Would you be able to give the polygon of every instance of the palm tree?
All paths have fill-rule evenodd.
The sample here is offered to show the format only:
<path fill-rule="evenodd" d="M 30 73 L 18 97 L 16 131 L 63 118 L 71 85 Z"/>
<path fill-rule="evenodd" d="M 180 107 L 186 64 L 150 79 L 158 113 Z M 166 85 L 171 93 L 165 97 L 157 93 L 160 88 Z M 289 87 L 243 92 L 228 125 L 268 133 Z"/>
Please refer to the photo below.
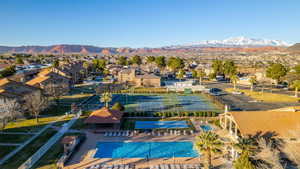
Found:
<path fill-rule="evenodd" d="M 292 82 L 292 86 L 295 90 L 295 97 L 298 97 L 298 91 L 300 87 L 300 80 L 296 80 Z"/>
<path fill-rule="evenodd" d="M 185 75 L 184 70 L 180 69 L 177 75 L 177 78 L 181 81 L 184 77 L 184 73 Z"/>
<path fill-rule="evenodd" d="M 235 91 L 236 89 L 236 85 L 239 78 L 238 77 L 235 73 L 234 75 L 232 75 L 230 76 L 230 80 L 233 84 L 234 88 Z"/>
<path fill-rule="evenodd" d="M 199 82 L 201 86 L 202 83 L 202 79 L 205 75 L 206 77 L 206 73 L 201 69 L 197 71 L 197 75 L 199 78 Z"/>
<path fill-rule="evenodd" d="M 87 76 L 89 67 L 90 67 L 90 64 L 88 62 L 84 62 L 83 65 L 84 70 L 85 68 L 85 74 L 86 72 L 85 76 Z"/>
<path fill-rule="evenodd" d="M 254 86 L 257 82 L 256 77 L 255 76 L 251 76 L 249 80 L 249 81 L 251 85 L 251 89 L 250 89 L 252 93 L 253 91 Z"/>
<path fill-rule="evenodd" d="M 257 146 L 255 145 L 255 141 L 253 138 L 249 137 L 245 137 L 243 138 L 239 138 L 237 143 L 233 143 L 235 144 L 233 146 L 240 152 L 240 156 L 239 157 L 234 163 L 234 168 L 237 169 L 255 169 L 255 167 L 253 163 L 251 162 L 250 157 L 254 155 L 257 150 Z"/>
<path fill-rule="evenodd" d="M 206 156 L 207 163 L 205 168 L 207 169 L 211 168 L 212 164 L 211 160 L 212 158 L 212 154 L 219 153 L 221 152 L 221 150 L 223 143 L 220 139 L 218 135 L 212 132 L 203 132 L 198 136 L 196 136 L 195 149 L 202 153 Z"/>
<path fill-rule="evenodd" d="M 112 94 L 108 92 L 104 92 L 101 97 L 100 100 L 102 103 L 105 103 L 105 107 L 109 108 L 107 107 L 110 107 L 108 105 L 110 101 L 111 103 L 112 99 Z"/>

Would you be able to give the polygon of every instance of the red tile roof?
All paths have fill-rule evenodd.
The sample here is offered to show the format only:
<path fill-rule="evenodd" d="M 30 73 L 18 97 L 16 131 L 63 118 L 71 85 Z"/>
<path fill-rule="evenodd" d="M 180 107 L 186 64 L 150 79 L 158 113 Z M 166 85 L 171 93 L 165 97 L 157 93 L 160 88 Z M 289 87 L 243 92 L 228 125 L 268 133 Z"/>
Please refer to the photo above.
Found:
<path fill-rule="evenodd" d="M 105 107 L 102 107 L 102 108 L 91 113 L 89 117 L 85 120 L 85 123 L 95 124 L 99 124 L 116 123 L 120 123 L 120 121 L 123 115 L 123 112 L 115 110 L 111 110 Z"/>

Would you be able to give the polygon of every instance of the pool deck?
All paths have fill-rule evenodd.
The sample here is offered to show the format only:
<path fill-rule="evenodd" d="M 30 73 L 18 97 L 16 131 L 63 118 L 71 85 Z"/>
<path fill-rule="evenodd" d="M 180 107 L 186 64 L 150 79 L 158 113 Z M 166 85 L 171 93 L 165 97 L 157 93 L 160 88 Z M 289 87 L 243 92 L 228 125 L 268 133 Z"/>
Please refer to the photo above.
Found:
<path fill-rule="evenodd" d="M 105 158 L 93 158 L 94 153 L 96 152 L 95 148 L 98 141 L 105 142 L 118 142 L 122 141 L 141 142 L 149 142 L 153 141 L 157 142 L 162 141 L 162 142 L 167 141 L 171 142 L 174 141 L 193 141 L 196 134 L 192 135 L 186 135 L 174 136 L 170 135 L 166 136 L 153 136 L 142 133 L 135 136 L 129 137 L 106 137 L 102 134 L 97 134 L 90 132 L 86 130 L 87 138 L 84 143 L 80 146 L 79 150 L 75 153 L 66 165 L 64 169 L 84 169 L 90 166 L 98 164 L 106 164 L 110 165 L 115 164 L 134 164 L 136 168 L 148 168 L 153 165 L 160 164 L 196 164 L 203 163 L 203 158 L 167 158 L 149 159 L 149 160 L 138 158 L 119 159 Z M 224 163 L 224 160 L 220 157 L 216 157 L 213 161 L 214 165 L 218 166 Z"/>

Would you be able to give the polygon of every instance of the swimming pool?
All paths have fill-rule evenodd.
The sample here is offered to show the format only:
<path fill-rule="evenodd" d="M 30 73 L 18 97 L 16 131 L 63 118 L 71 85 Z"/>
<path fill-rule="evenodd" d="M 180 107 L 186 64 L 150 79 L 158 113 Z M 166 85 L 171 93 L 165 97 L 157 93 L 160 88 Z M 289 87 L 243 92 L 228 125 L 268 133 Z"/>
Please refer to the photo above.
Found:
<path fill-rule="evenodd" d="M 162 158 L 183 157 L 198 157 L 199 155 L 196 150 L 193 149 L 193 142 L 98 142 L 97 146 L 97 150 L 93 158 Z"/>
<path fill-rule="evenodd" d="M 171 129 L 180 128 L 188 128 L 188 125 L 186 121 L 136 121 L 135 124 L 135 129 L 148 129 L 167 128 L 173 128 Z"/>
<path fill-rule="evenodd" d="M 211 131 L 214 129 L 209 125 L 200 125 L 201 129 L 206 132 Z"/>

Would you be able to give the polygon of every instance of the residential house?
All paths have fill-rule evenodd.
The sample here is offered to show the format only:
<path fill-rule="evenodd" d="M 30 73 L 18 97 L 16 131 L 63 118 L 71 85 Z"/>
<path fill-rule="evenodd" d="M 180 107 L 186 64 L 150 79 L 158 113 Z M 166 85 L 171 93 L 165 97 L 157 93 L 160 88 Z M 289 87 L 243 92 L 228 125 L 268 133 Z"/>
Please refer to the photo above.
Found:
<path fill-rule="evenodd" d="M 160 87 L 161 85 L 161 78 L 158 76 L 152 74 L 148 74 L 138 75 L 137 74 L 135 69 L 124 69 L 118 73 L 118 81 L 122 83 L 127 83 L 133 85 L 137 87 L 142 87 L 140 86 L 147 87 Z"/>
<path fill-rule="evenodd" d="M 4 78 L 0 80 L 0 97 L 2 98 L 11 99 L 15 99 L 22 105 L 25 101 L 26 97 L 29 96 L 36 95 L 34 96 L 42 97 L 42 91 L 38 88 L 25 84 L 11 80 L 7 78 Z"/>

